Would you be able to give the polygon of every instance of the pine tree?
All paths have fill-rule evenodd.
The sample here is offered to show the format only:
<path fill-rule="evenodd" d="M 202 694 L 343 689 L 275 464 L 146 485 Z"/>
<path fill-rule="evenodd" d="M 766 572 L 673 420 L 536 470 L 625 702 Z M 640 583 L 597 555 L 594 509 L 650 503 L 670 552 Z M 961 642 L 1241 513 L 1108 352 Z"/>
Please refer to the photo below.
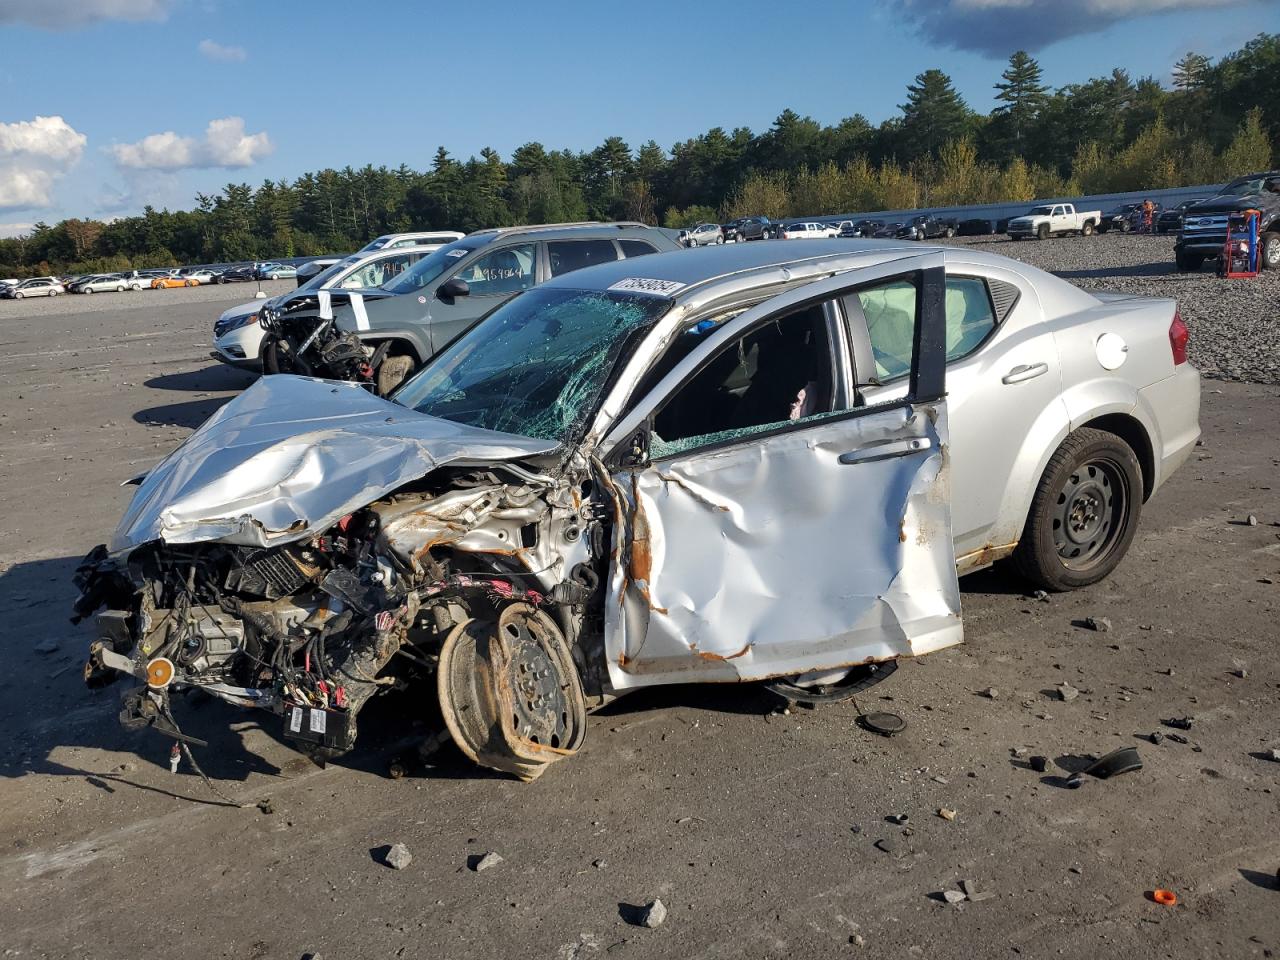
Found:
<path fill-rule="evenodd" d="M 1026 135 L 1048 99 L 1047 89 L 1042 83 L 1042 70 L 1037 61 L 1021 50 L 1011 55 L 1008 66 L 1001 75 L 1001 81 L 994 85 L 997 92 L 996 99 L 1002 103 L 993 112 L 996 116 L 1005 118 L 1013 153 L 1021 155 Z"/>
<path fill-rule="evenodd" d="M 1203 87 L 1207 81 L 1211 64 L 1209 58 L 1193 52 L 1189 52 L 1175 64 L 1173 72 L 1173 86 L 1180 90 L 1194 90 Z"/>
<path fill-rule="evenodd" d="M 907 89 L 907 103 L 899 106 L 903 113 L 901 140 L 909 159 L 935 154 L 946 141 L 963 139 L 971 127 L 971 114 L 965 102 L 955 90 L 948 75 L 937 69 L 930 69 L 918 75 Z"/>

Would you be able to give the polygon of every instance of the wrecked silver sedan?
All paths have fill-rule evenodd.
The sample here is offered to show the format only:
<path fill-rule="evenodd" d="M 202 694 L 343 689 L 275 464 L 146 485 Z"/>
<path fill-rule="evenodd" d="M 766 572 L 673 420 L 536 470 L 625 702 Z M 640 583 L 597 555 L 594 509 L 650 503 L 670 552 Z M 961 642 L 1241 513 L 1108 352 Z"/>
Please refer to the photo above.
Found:
<path fill-rule="evenodd" d="M 950 647 L 963 639 L 951 507 L 947 398 L 947 261 L 941 250 L 873 242 L 834 250 L 830 243 L 788 245 L 785 257 L 763 245 L 663 255 L 584 270 L 525 292 L 459 338 L 388 401 L 348 383 L 287 376 L 265 378 L 224 407 L 144 477 L 110 544 L 95 549 L 78 571 L 80 617 L 103 608 L 85 674 L 91 686 L 126 675 L 141 682 L 125 697 L 124 721 L 179 733 L 169 702 L 173 692 L 191 688 L 281 715 L 284 735 L 329 756 L 353 747 L 358 713 L 371 696 L 397 685 L 434 682 L 445 724 L 460 749 L 478 763 L 530 780 L 581 745 L 588 710 L 639 686 L 695 681 L 767 681 L 789 696 L 815 700 L 844 698 L 887 675 L 898 660 Z M 908 334 L 890 347 L 851 334 L 851 316 L 904 310 Z"/>

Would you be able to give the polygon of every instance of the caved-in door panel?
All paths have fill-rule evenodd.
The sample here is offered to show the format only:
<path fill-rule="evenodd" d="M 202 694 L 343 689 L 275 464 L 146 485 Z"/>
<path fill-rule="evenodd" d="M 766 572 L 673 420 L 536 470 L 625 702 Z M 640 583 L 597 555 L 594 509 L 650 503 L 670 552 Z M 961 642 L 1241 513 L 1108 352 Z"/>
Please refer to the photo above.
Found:
<path fill-rule="evenodd" d="M 925 653 L 961 642 L 959 595 L 951 543 L 945 407 L 925 404 L 863 414 L 819 417 L 803 427 L 719 449 L 705 450 L 613 475 L 624 519 L 609 591 L 606 631 L 612 685 L 618 688 L 692 680 L 750 680 Z"/>

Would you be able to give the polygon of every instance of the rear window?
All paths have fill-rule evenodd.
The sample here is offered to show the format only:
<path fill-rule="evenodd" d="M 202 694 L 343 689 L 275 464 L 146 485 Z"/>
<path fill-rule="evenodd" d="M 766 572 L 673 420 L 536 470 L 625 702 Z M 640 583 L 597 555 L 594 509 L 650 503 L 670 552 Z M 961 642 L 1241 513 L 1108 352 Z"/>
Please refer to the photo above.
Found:
<path fill-rule="evenodd" d="M 630 239 L 623 239 L 618 241 L 621 247 L 624 258 L 632 258 L 652 254 L 657 252 L 656 248 L 646 241 Z"/>
<path fill-rule="evenodd" d="M 556 277 L 580 269 L 601 263 L 614 261 L 619 258 L 611 240 L 603 239 L 587 239 L 589 240 L 549 241 L 547 245 L 551 276 Z"/>

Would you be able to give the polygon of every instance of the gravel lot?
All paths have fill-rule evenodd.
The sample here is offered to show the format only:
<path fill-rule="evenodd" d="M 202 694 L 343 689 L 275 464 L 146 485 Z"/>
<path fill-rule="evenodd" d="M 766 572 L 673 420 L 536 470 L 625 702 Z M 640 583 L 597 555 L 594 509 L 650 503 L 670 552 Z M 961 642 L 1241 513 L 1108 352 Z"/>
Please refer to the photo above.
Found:
<path fill-rule="evenodd" d="M 241 303 L 254 299 L 258 286 L 254 283 L 220 284 L 168 289 L 84 294 L 68 294 L 51 297 L 0 300 L 0 320 L 28 318 L 34 320 L 50 316 L 64 316 L 127 309 L 151 310 L 200 303 L 220 304 L 218 312 L 232 303 Z M 296 288 L 293 279 L 261 282 L 261 288 L 269 298 Z M 216 316 L 215 312 L 210 318 L 210 329 Z"/>
<path fill-rule="evenodd" d="M 1005 237 L 957 238 L 954 242 L 1013 257 L 1052 272 L 1085 289 L 1174 298 L 1191 333 L 1190 353 L 1192 362 L 1208 377 L 1268 384 L 1280 383 L 1280 271 L 1267 271 L 1255 279 L 1228 280 L 1217 277 L 1208 263 L 1196 274 L 1179 274 L 1173 265 L 1173 235 L 1144 236 L 1110 233 L 1088 237 L 1065 237 L 1042 241 L 1012 241 Z"/>
<path fill-rule="evenodd" d="M 0 400 L 0 659 L 0 948 L 5 956 L 131 960 L 141 957 L 298 958 L 312 952 L 334 957 L 724 958 L 759 957 L 989 958 L 997 957 L 1265 958 L 1280 950 L 1279 762 L 1280 670 L 1274 647 L 1280 608 L 1280 390 L 1270 384 L 1205 383 L 1202 449 L 1145 508 L 1131 553 L 1112 578 L 1089 589 L 1039 602 L 1001 568 L 963 580 L 966 644 L 907 665 L 858 704 L 903 715 L 908 730 L 888 741 L 857 728 L 855 705 L 775 713 L 776 701 L 754 687 L 682 687 L 632 695 L 591 718 L 583 751 L 527 786 L 486 774 L 448 748 L 401 780 L 387 778 L 393 731 L 435 732 L 440 720 L 418 699 L 388 698 L 362 717 L 362 747 L 341 762 L 317 768 L 281 741 L 277 720 L 211 703 L 181 705 L 183 730 L 211 742 L 194 750 L 220 791 L 245 807 L 226 806 L 187 768 L 169 773 L 169 740 L 118 728 L 116 688 L 87 692 L 78 676 L 90 630 L 67 625 L 75 562 L 110 533 L 133 491 L 119 483 L 150 466 L 251 379 L 207 359 L 212 317 L 250 292 L 242 286 L 0 304 L 0 338 L 10 359 Z M 1212 313 L 1212 296 L 1253 297 L 1258 284 L 1136 273 L 1166 242 L 1107 237 L 986 246 L 1031 257 L 1127 257 L 1129 275 L 1083 278 L 1189 289 L 1206 302 L 1195 341 L 1202 351 L 1217 329 L 1227 352 L 1248 353 L 1244 322 L 1224 328 Z M 1136 744 L 1146 764 L 1142 771 L 1069 790 L 1066 778 L 1082 757 Z M 632 908 L 660 896 L 670 913 L 658 930 L 628 925 Z M 1166 718 L 1195 717 L 1185 742 L 1148 740 Z M 962 879 L 995 896 L 982 902 L 944 903 Z M 407 844 L 413 862 L 394 871 L 376 858 L 390 844 Z M 490 850 L 505 860 L 480 874 L 467 866 Z M 1176 908 L 1150 902 L 1157 886 L 1177 891 Z M 1106 635 L 1082 628 L 1085 617 L 1110 618 Z M 1055 692 L 1064 680 L 1080 692 L 1068 703 Z M 1262 375 L 1254 356 L 1240 375 Z"/>

